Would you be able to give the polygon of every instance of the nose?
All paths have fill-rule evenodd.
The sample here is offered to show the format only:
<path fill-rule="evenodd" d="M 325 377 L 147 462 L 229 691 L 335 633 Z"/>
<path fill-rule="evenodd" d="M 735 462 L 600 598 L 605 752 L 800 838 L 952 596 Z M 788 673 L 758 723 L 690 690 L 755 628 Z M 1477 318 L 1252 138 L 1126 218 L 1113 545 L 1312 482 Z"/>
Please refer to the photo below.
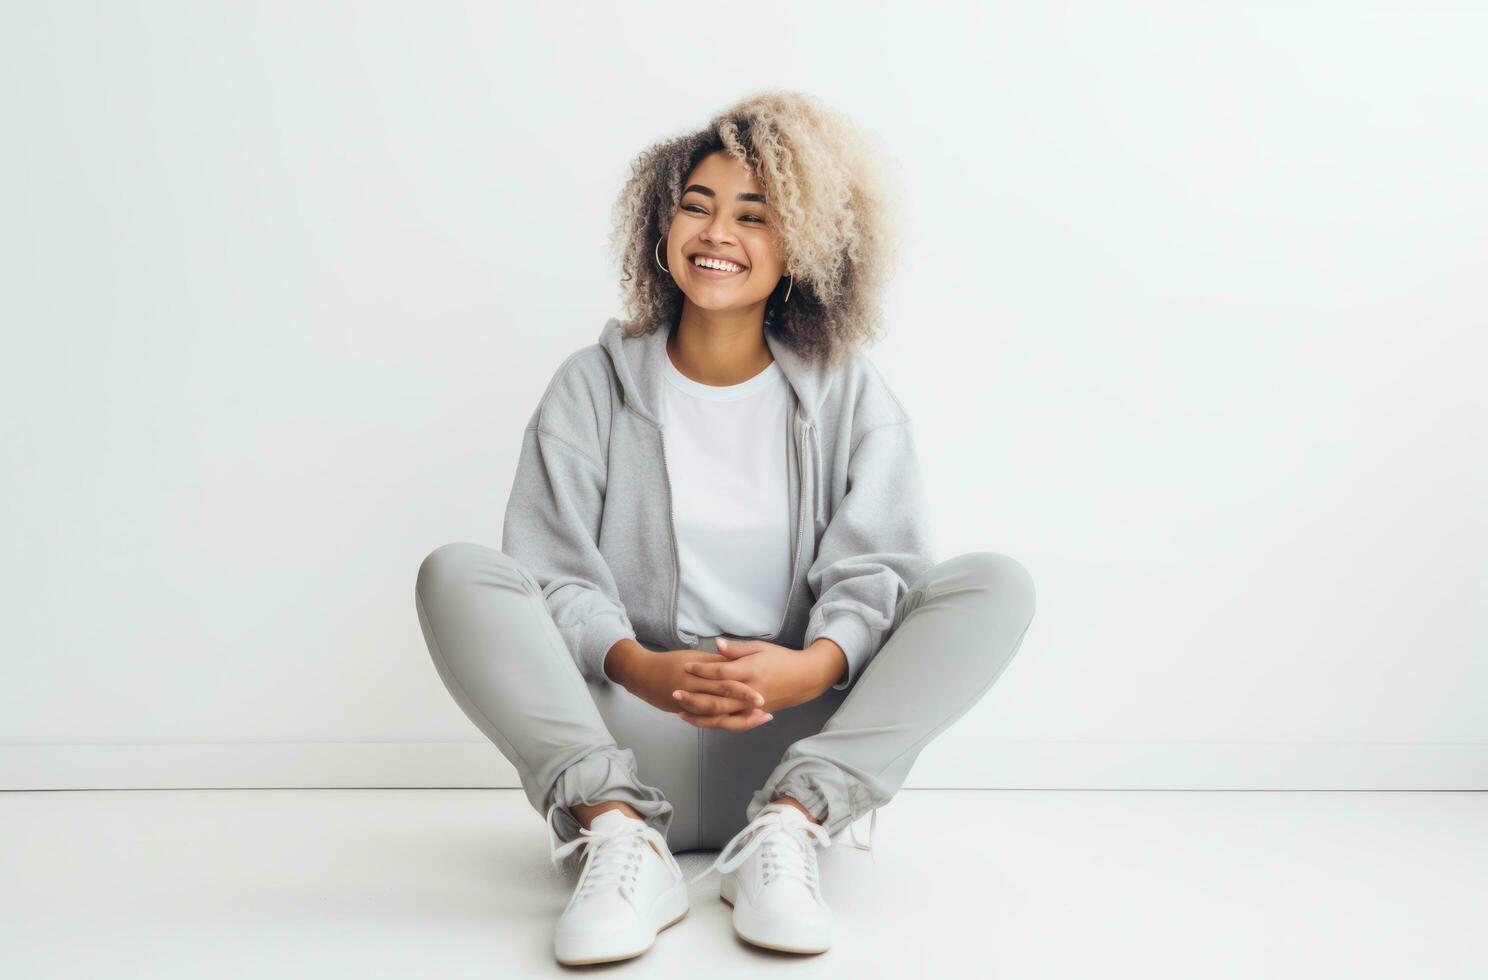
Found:
<path fill-rule="evenodd" d="M 721 212 L 716 213 L 700 234 L 702 240 L 711 243 L 719 243 L 724 242 L 733 243 L 733 237 L 729 234 L 727 221 Z"/>

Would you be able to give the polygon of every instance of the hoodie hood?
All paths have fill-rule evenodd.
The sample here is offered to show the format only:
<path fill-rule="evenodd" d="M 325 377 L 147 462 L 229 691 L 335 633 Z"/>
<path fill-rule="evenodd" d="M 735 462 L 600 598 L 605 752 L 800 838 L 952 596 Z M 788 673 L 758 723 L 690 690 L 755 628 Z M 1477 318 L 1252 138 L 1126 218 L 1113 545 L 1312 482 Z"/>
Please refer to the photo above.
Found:
<path fill-rule="evenodd" d="M 624 403 L 633 411 L 660 427 L 659 408 L 660 386 L 663 381 L 669 329 L 658 329 L 638 337 L 625 337 L 620 319 L 611 317 L 605 324 L 598 342 L 608 353 L 616 371 Z M 814 427 L 831 378 L 831 372 L 825 365 L 805 359 L 766 331 L 764 340 L 794 392 L 801 421 L 809 427 Z"/>

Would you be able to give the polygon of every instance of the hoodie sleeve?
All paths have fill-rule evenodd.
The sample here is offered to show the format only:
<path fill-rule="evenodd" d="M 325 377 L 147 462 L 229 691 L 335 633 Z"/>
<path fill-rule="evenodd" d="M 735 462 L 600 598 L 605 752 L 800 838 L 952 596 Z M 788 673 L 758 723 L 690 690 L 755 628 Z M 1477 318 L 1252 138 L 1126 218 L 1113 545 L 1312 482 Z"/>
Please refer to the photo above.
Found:
<path fill-rule="evenodd" d="M 850 456 L 846 492 L 822 536 L 807 579 L 816 597 L 804 636 L 806 646 L 825 635 L 844 650 L 849 668 L 833 689 L 848 689 L 883 645 L 899 599 L 934 565 L 926 500 L 910 423 L 908 419 L 867 430 Z"/>
<path fill-rule="evenodd" d="M 595 454 L 598 446 L 581 447 L 585 430 L 595 428 L 592 404 L 584 408 L 581 389 L 551 390 L 526 429 L 503 523 L 503 553 L 520 563 L 536 580 L 554 622 L 586 681 L 611 682 L 602 667 L 606 653 L 619 639 L 636 637 L 611 571 L 597 546 L 607 480 L 607 469 Z M 565 436 L 552 430 L 563 427 Z"/>

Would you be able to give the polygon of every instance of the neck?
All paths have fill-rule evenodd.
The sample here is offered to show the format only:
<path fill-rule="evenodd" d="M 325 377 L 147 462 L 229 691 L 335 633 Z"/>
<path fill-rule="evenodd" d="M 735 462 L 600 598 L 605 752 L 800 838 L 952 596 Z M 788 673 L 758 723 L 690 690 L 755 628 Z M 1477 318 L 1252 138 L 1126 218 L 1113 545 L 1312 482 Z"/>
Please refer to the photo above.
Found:
<path fill-rule="evenodd" d="M 753 377 L 770 365 L 774 359 L 764 338 L 763 304 L 743 310 L 723 312 L 704 310 L 689 302 L 685 303 L 679 323 L 668 339 L 667 352 L 674 366 L 689 379 L 708 385 L 725 386 L 741 383 Z"/>

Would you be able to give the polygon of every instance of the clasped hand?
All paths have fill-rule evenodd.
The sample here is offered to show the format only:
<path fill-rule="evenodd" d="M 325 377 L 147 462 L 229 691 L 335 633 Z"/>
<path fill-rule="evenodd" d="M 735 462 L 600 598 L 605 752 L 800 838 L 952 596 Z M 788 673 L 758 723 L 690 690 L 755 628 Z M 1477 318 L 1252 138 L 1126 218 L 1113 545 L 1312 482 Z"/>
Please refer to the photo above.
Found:
<path fill-rule="evenodd" d="M 774 711 L 808 702 L 821 695 L 827 688 L 819 661 L 799 650 L 759 640 L 717 639 L 718 654 L 689 649 L 653 653 L 644 658 L 644 665 L 627 689 L 661 710 L 675 712 L 684 720 L 698 727 L 742 731 L 752 729 L 769 721 Z"/>

